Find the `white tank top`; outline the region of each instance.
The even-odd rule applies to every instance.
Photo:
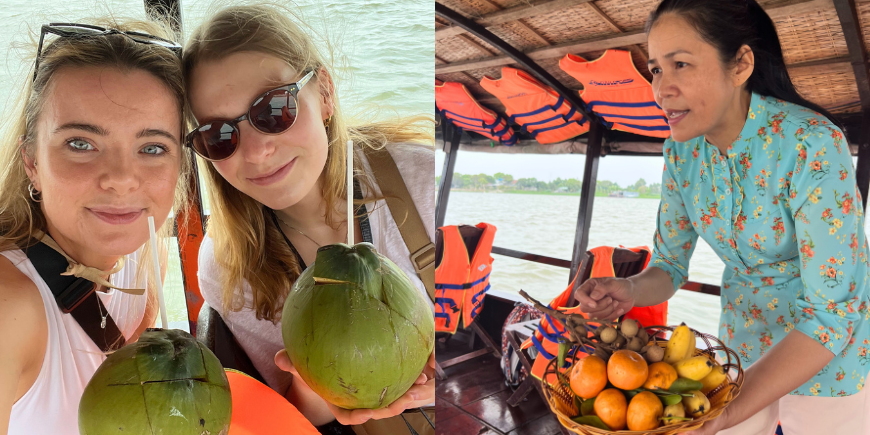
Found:
[[[97,346],[78,324],[71,314],[64,314],[59,308],[50,290],[22,250],[9,250],[0,253],[11,261],[18,269],[35,283],[43,300],[48,330],[47,345],[43,362],[39,374],[31,388],[12,406],[8,435],[50,434],[55,435],[78,435],[78,407],[81,396],[88,382],[105,357]],[[129,338],[141,324],[147,299],[146,295],[136,296],[111,289],[106,293],[98,293],[124,337]],[[110,277],[112,284],[124,288],[135,287],[138,252],[127,256],[124,268]]]

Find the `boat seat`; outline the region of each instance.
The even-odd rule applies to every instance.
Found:
[[[245,352],[236,340],[228,326],[223,320],[219,313],[204,302],[198,316],[196,339],[202,343],[217,356],[223,367],[240,371],[256,379],[262,383],[266,384],[262,376],[257,370]]]
[[[615,276],[621,278],[626,278],[640,273],[645,265],[647,253],[638,253],[622,248],[615,248],[612,258]],[[515,407],[526,398],[532,390],[537,390],[546,404],[547,402],[540,381],[529,374],[506,402],[510,405]],[[524,340],[514,331],[507,331],[508,340],[517,352],[518,357],[525,368],[527,373],[531,373],[533,360],[529,354],[528,349],[521,349],[521,344]],[[585,257],[578,267],[580,278],[577,282],[578,286],[590,278],[594,257],[588,250]],[[566,306],[571,307],[577,305],[573,293],[572,293]],[[571,434],[565,428],[560,426],[564,434]]]

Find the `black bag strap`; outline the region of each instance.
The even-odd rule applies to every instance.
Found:
[[[394,160],[387,149],[376,150],[364,146],[364,151],[379,187],[383,195],[393,218],[404,241],[410,252],[410,260],[417,274],[424,286],[431,300],[435,302],[435,274],[436,246],[429,238],[424,224]]]
[[[70,313],[84,331],[103,352],[115,350],[125,345],[125,338],[113,320],[96,292],[96,283],[78,277],[61,275],[67,268],[69,263],[62,255],[43,243],[39,241],[37,244],[24,249],[27,256],[40,276],[45,282],[53,294],[59,308],[65,313]]]

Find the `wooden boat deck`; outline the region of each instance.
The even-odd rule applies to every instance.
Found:
[[[497,358],[490,354],[445,368],[446,380],[437,382],[436,393],[436,435],[554,435],[561,434],[559,424],[544,400],[534,391],[529,394],[526,400],[514,408],[506,403],[513,391],[507,386]],[[436,359],[440,362],[469,352],[470,334],[459,332],[446,343],[436,340]],[[476,340],[474,349],[483,348],[480,340]]]

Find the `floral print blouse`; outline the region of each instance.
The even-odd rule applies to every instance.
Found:
[[[806,108],[753,93],[745,127],[724,156],[702,137],[679,143],[669,139],[664,144],[663,190],[651,264],[669,273],[677,290],[687,281],[689,261],[699,235],[708,243],[726,265],[721,286],[720,340],[740,355],[744,368],[761,357],[792,330],[797,330],[816,340],[836,356],[829,365],[790,395],[845,396],[860,392],[870,369],[870,300],[868,250],[865,238],[863,213],[850,151],[841,131],[823,116]]]

